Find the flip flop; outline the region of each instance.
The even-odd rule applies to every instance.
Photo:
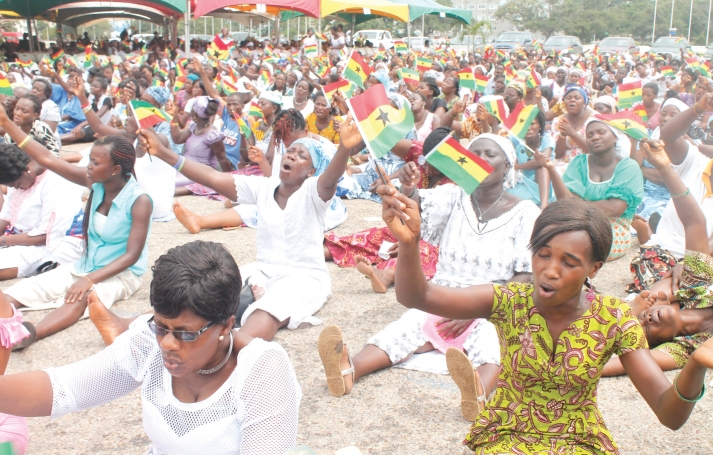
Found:
[[[30,336],[25,338],[18,343],[13,346],[11,350],[12,352],[24,349],[24,348],[28,347],[35,342],[36,338],[36,331],[35,326],[31,323],[26,321],[21,324],[30,332]]]
[[[446,361],[450,375],[458,387],[461,393],[462,416],[469,421],[474,422],[478,415],[485,407],[486,396],[484,387],[477,370],[474,370],[470,361],[463,351],[455,348],[449,348],[446,353]]]
[[[331,325],[324,328],[319,337],[318,344],[319,355],[324,367],[329,391],[332,396],[340,397],[346,394],[346,386],[343,378],[348,374],[354,375],[354,367],[349,357],[350,368],[342,371],[340,365],[342,356],[345,346],[341,330],[337,326]]]

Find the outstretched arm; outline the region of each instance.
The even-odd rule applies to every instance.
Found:
[[[397,191],[387,178],[388,185],[380,185],[377,190],[382,199],[382,216],[393,235],[397,238],[399,246],[395,280],[396,299],[405,307],[419,309],[428,313],[452,319],[460,319],[489,318],[493,307],[494,295],[493,285],[480,285],[463,288],[453,288],[435,285],[426,281],[421,265],[419,244],[420,236],[420,216],[417,203]]]
[[[353,149],[363,141],[350,112],[340,130],[341,137],[337,152],[326,169],[323,174],[319,176],[317,187],[320,198],[324,201],[328,201],[335,195],[338,182],[346,168],[347,162]]]
[[[132,142],[136,137],[125,129],[118,129],[110,126],[102,122],[99,114],[90,109],[85,114],[87,123],[98,136],[103,137],[113,135],[121,135],[128,136]],[[81,78],[77,77],[76,86],[73,91],[79,100],[82,106],[89,104],[89,102],[85,94]],[[131,95],[129,99],[134,99],[135,88],[132,82],[125,87],[124,91],[130,91]]]
[[[86,175],[86,168],[78,167],[62,160],[58,158],[37,141],[30,139],[24,148],[24,151],[41,166],[53,172],[78,185],[85,186],[91,186],[91,182],[88,181]],[[4,107],[0,107],[0,125],[10,136],[17,144],[21,144],[28,136],[14,122],[10,121],[5,112]]]
[[[140,129],[140,143],[148,153],[158,157],[173,167],[181,158],[184,164],[180,172],[189,179],[213,189],[230,200],[237,201],[237,194],[234,178],[232,174],[220,172],[208,166],[196,162],[186,158],[180,157],[169,148],[163,145],[154,131],[144,129]]]
[[[675,165],[679,165],[685,160],[689,146],[684,136],[698,116],[707,111],[713,110],[713,93],[706,93],[695,105],[671,118],[660,130],[661,139],[665,144],[665,150],[671,162]]]

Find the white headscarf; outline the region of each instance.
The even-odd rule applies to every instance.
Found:
[[[614,134],[617,138],[615,146],[615,153],[620,156],[625,157],[629,157],[631,152],[631,139],[627,135],[603,121],[595,117],[589,117],[585,122],[585,131],[589,124],[593,122],[599,122],[603,124],[609,128]]]
[[[483,133],[471,140],[466,148],[470,149],[470,148],[476,141],[484,139],[489,139],[496,143],[501,149],[510,165],[510,168],[508,174],[505,178],[504,183],[504,188],[513,188],[516,183],[516,175],[515,171],[516,157],[514,147],[509,138],[489,133]]]
[[[689,106],[678,98],[669,98],[664,100],[659,109],[660,110],[662,110],[665,106],[670,104],[679,109],[680,112],[682,112],[690,108],[689,107]]]

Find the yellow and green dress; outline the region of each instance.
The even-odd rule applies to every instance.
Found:
[[[618,450],[597,406],[597,386],[603,367],[613,354],[621,355],[636,349],[648,348],[644,332],[629,306],[615,298],[595,294],[589,309],[561,333],[553,352],[553,340],[546,323],[534,305],[532,284],[510,283],[506,285],[494,285],[495,296],[490,320],[495,326],[499,336],[502,368],[495,393],[472,426],[464,442],[477,454],[532,454],[583,455],[619,454]]]

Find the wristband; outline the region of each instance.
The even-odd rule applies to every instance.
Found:
[[[671,194],[671,198],[673,199],[677,199],[685,197],[690,194],[690,190],[688,187],[683,193],[677,194]]]
[[[181,163],[178,169],[178,172],[182,172],[181,171],[184,165],[187,160],[184,158]]]
[[[94,287],[94,283],[91,281],[92,280],[87,277],[89,276],[84,276],[84,277],[91,285],[91,287]]]
[[[91,109],[92,111],[92,107],[90,104],[89,106],[82,108],[83,113],[87,114]]]
[[[701,400],[703,397],[705,393],[705,382],[703,383],[701,392],[700,392],[699,396],[693,399],[688,399],[682,396],[679,391],[677,387],[677,380],[680,373],[675,376],[673,383],[673,387],[676,394],[679,399],[685,402],[690,403],[695,403]]]
[[[178,171],[180,172],[180,170],[182,167],[186,157],[180,156],[177,162],[172,167]]]
[[[83,110],[87,108],[88,106],[92,106],[91,105],[90,103],[86,103],[88,104],[81,105],[81,109]]]
[[[19,148],[23,150],[26,146],[32,139],[33,138],[29,135],[27,135],[18,145]]]

